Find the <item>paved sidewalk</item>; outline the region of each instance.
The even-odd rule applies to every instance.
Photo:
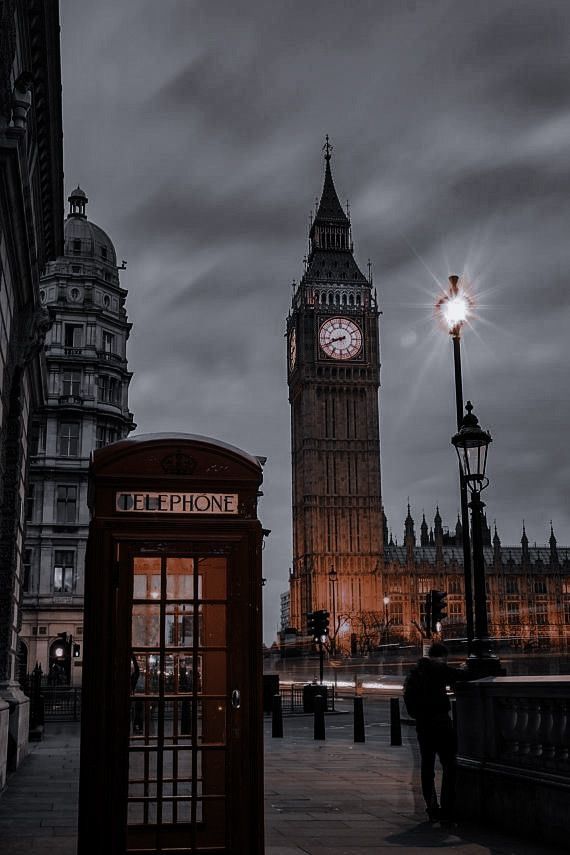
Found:
[[[409,855],[444,852],[450,855],[539,855],[561,851],[535,846],[494,831],[470,825],[449,831],[425,822],[420,794],[417,750],[411,729],[404,727],[404,746],[389,747],[387,727],[381,723],[367,728],[367,743],[353,744],[350,717],[327,717],[327,741],[315,742],[312,738],[312,721],[307,718],[285,721],[285,739],[271,739],[270,721],[266,720],[266,855],[380,855],[398,850]],[[11,777],[0,799],[0,852],[5,855],[74,855],[76,843],[76,819],[79,754],[79,724],[48,724],[43,742],[32,745],[31,754]]]

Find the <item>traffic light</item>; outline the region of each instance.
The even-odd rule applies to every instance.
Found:
[[[73,658],[80,658],[81,653],[80,648],[80,644],[78,643],[74,643],[73,646]]]
[[[435,590],[431,590],[431,627],[432,631],[440,631],[442,621],[447,618],[447,593]]]
[[[314,639],[315,633],[315,627],[316,613],[312,612],[307,612],[307,634],[312,636]]]
[[[317,642],[321,640],[323,636],[328,636],[329,620],[329,612],[325,610],[318,610],[316,611],[307,613],[307,633],[312,636],[313,641]]]
[[[326,610],[320,610],[315,613],[315,640],[321,640],[323,636],[328,636],[329,622],[329,612]]]

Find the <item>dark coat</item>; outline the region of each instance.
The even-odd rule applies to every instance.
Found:
[[[417,726],[426,725],[447,719],[451,706],[447,691],[447,687],[453,688],[458,681],[468,679],[465,671],[435,661],[431,658],[424,656],[410,672],[405,682],[404,689],[404,700],[409,714],[416,719]]]

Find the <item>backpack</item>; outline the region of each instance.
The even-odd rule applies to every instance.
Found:
[[[424,699],[425,686],[423,677],[419,669],[416,667],[407,676],[404,683],[403,697],[405,706],[409,716],[416,719],[420,712]]]

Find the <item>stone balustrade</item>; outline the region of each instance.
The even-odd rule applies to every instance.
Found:
[[[457,687],[458,785],[459,812],[466,818],[492,822],[505,828],[527,834],[548,842],[566,845],[570,831],[570,814],[568,807],[570,796],[570,677],[490,677],[471,683],[461,684]]]

